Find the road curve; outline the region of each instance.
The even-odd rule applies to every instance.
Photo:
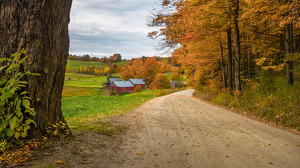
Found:
[[[240,115],[204,102],[192,97],[193,90],[185,90],[173,94],[152,99],[130,113],[123,116],[119,119],[122,123],[129,126],[125,134],[120,136],[119,140],[123,144],[117,150],[112,158],[109,167],[135,168],[150,167],[194,168],[203,167],[240,167],[279,167],[296,168],[300,167],[300,136],[268,125],[245,117]]]

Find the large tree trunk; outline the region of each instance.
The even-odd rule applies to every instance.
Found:
[[[235,81],[236,91],[241,91],[240,74],[240,48],[241,50],[240,43],[240,37],[238,21],[239,0],[236,0],[236,7],[234,11],[235,15],[234,18],[235,40],[236,49],[235,62]]]
[[[29,57],[25,65],[25,69],[34,73],[38,73],[42,76],[33,76],[28,79],[30,95],[32,101],[32,105],[35,110],[36,114],[34,118],[38,126],[33,131],[34,135],[42,135],[46,133],[47,126],[60,122],[65,122],[61,109],[61,104],[62,92],[64,81],[64,74],[68,56],[69,46],[68,24],[70,19],[70,12],[72,0],[14,0],[0,0],[0,57],[10,57],[11,53],[20,52],[21,47],[26,43],[26,50]]]

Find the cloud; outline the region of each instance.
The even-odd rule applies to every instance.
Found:
[[[113,55],[115,53],[120,53],[125,58],[130,58],[144,56],[153,56],[158,53],[153,46],[155,42],[147,37],[148,32],[155,30],[146,26],[146,20],[147,16],[157,0],[146,0],[148,1],[135,0],[73,0],[73,4],[71,13],[70,34],[71,43],[70,46],[70,53],[75,54],[84,54],[88,53],[94,56],[100,57]]]

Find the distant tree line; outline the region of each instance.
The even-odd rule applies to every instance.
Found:
[[[88,54],[86,54],[82,56],[80,56],[69,54],[68,60],[69,59],[71,60],[86,61],[103,62],[108,64],[113,63],[121,62],[123,61],[122,58],[121,54],[115,54],[107,58],[107,57],[100,58],[96,57],[92,57]]]

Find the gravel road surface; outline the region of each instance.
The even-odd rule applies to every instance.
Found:
[[[176,168],[224,167],[237,167],[241,168],[248,167],[275,167],[296,168],[300,168],[300,136],[245,117],[216,106],[211,105],[192,97],[194,90],[186,90],[172,94],[152,99],[130,113],[120,117],[118,122],[128,125],[128,129],[125,134],[121,135],[119,140],[121,143],[120,147],[114,151],[108,167],[133,168],[169,167]]]

